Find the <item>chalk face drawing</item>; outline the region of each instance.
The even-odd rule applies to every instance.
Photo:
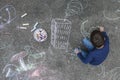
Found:
[[[16,8],[15,10],[14,6],[10,5],[7,5],[3,7],[0,9],[0,29],[4,28],[5,26],[6,25],[13,21],[16,17]]]
[[[71,29],[71,21],[70,21],[66,19],[62,19],[56,18],[57,19],[53,19],[51,23],[51,43],[54,48],[63,49],[67,49],[68,47],[69,40]]]

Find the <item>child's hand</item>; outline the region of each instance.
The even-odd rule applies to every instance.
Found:
[[[77,54],[81,51],[77,48],[75,48],[74,51],[75,54]]]
[[[99,28],[101,33],[102,32],[104,31],[104,27],[100,26]]]

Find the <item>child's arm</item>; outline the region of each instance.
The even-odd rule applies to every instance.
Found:
[[[102,32],[102,33],[105,38],[105,42],[108,42],[109,44],[109,37],[108,37],[106,32]]]
[[[109,37],[108,37],[106,32],[104,31],[104,27],[100,26],[99,28],[101,33],[102,33],[106,40],[105,41],[109,43]]]
[[[92,59],[92,55],[89,54],[86,58],[83,57],[81,53],[82,52],[78,53],[77,55],[81,60],[82,62],[86,64],[92,61],[93,57]]]

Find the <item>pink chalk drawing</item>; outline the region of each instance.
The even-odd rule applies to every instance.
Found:
[[[32,74],[31,77],[39,77],[40,75],[39,70],[35,70]]]
[[[28,55],[25,51],[21,51],[23,52],[18,53],[11,58],[10,61],[13,62],[19,62],[20,65],[26,72],[27,68],[24,62],[23,58],[27,56]]]

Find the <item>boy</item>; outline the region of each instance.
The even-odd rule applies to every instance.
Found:
[[[92,65],[98,65],[102,63],[106,58],[109,52],[109,39],[106,33],[105,31],[104,33],[104,27],[100,27],[99,30],[95,30],[91,33],[90,38],[90,40],[86,38],[84,40],[83,38],[83,43],[84,45],[87,49],[87,51],[81,50],[77,48],[76,47],[74,51],[81,60],[83,63],[87,64],[88,63]]]

